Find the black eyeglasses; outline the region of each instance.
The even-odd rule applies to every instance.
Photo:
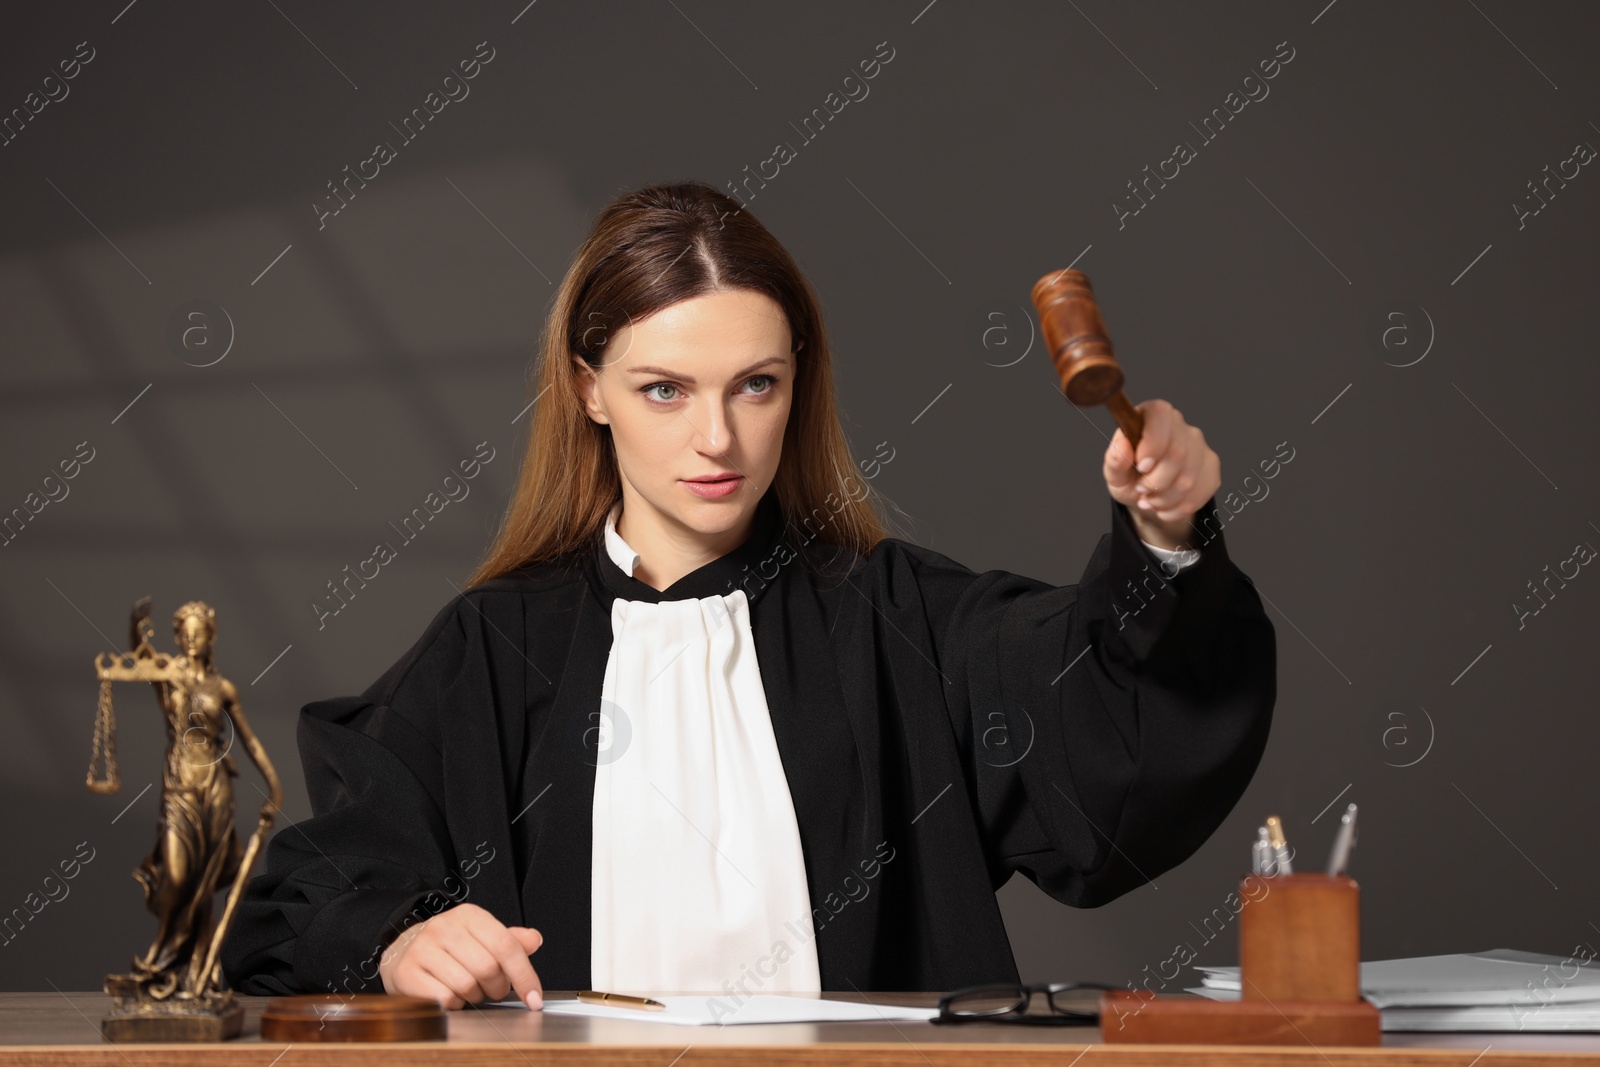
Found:
[[[1026,985],[1018,983],[975,986],[950,992],[940,998],[935,1023],[995,1022],[1040,1025],[1093,1025],[1098,1022],[1100,993],[1114,988],[1096,983],[1057,983]],[[1049,1013],[1029,1013],[1034,994],[1041,994]]]

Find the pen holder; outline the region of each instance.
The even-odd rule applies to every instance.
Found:
[[[1241,898],[1248,902],[1239,915],[1241,998],[1247,1001],[1299,1001],[1348,1002],[1360,1000],[1359,886],[1347,876],[1308,873],[1259,878],[1241,883]],[[1247,888],[1257,891],[1253,897],[1244,893]]]
[[[1359,886],[1348,877],[1317,874],[1247,876],[1238,889],[1241,993],[1238,1001],[1215,1001],[1204,998],[1148,995],[1130,990],[1106,993],[1101,1002],[1100,1025],[1102,1040],[1108,1043],[1264,1044],[1327,1046],[1373,1046],[1381,1044],[1381,1018],[1377,1009],[1360,995]]]

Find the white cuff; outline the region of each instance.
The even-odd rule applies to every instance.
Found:
[[[1167,549],[1159,547],[1141,539],[1142,544],[1162,561],[1164,572],[1169,576],[1173,575],[1197,562],[1200,557],[1200,551],[1196,549]]]

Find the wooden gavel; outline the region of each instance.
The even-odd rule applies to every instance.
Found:
[[[1070,270],[1053,271],[1040,279],[1032,289],[1032,299],[1041,324],[1043,336],[1067,399],[1080,406],[1105,404],[1135,450],[1142,434],[1143,417],[1123,392],[1124,375],[1116,359],[1089,278],[1082,271]]]

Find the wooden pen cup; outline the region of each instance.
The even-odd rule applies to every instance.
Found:
[[[1242,1000],[1347,1002],[1361,1000],[1360,969],[1359,886],[1347,876],[1309,873],[1257,878],[1253,886],[1241,882],[1241,898],[1249,901],[1239,914],[1241,993]],[[1246,887],[1256,889],[1256,896],[1245,896]]]
[[[1108,1043],[1269,1044],[1324,1046],[1373,1046],[1381,1044],[1381,1017],[1377,1008],[1361,996],[1360,981],[1359,887],[1350,877],[1319,874],[1268,876],[1251,875],[1241,882],[1237,896],[1244,903],[1239,913],[1241,996],[1236,1002],[1173,996],[1149,996],[1122,990],[1105,993],[1101,1003],[1101,1038]]]

